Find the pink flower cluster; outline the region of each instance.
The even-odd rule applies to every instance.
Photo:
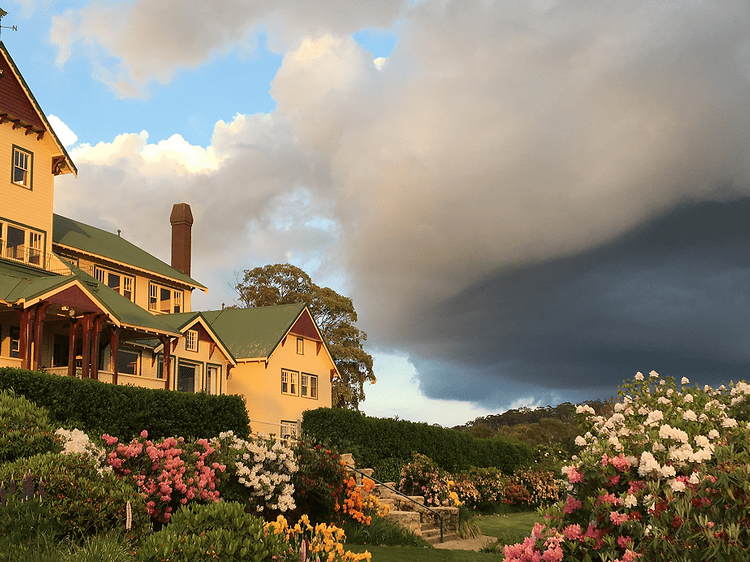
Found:
[[[103,438],[108,447],[113,447],[108,454],[108,463],[118,475],[132,476],[147,503],[147,511],[151,517],[162,522],[167,522],[178,505],[192,501],[219,502],[219,491],[215,488],[218,480],[217,472],[224,472],[227,466],[211,461],[211,457],[216,450],[206,439],[200,439],[192,443],[186,443],[184,438],[169,437],[159,442],[148,441],[148,433],[144,430],[138,439],[134,439],[128,445],[119,443],[117,438],[104,434]]]

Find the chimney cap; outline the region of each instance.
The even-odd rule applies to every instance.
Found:
[[[173,205],[170,217],[170,222],[172,226],[179,224],[185,224],[192,226],[194,221],[191,210],[190,205],[186,203],[177,203]]]

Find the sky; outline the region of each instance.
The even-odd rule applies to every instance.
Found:
[[[192,276],[210,289],[193,295],[193,310],[212,309],[238,302],[234,286],[243,270],[273,263],[293,263],[308,272],[315,282],[352,297],[374,361],[377,384],[365,387],[364,413],[450,426],[520,406],[542,406],[615,396],[619,384],[643,370],[712,385],[746,378],[750,364],[750,270],[747,263],[750,232],[750,4],[745,1],[435,0],[370,1],[102,0],[72,2],[7,0],[0,36],[78,167],[78,175],[57,178],[55,212],[115,232],[169,262],[171,205],[188,202],[194,215]]]

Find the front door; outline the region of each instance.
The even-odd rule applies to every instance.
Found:
[[[195,373],[196,367],[193,365],[189,365],[180,363],[178,370],[177,385],[177,390],[182,392],[195,393]]]

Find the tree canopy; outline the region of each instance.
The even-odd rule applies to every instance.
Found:
[[[358,409],[359,403],[365,399],[364,382],[377,382],[373,372],[373,359],[362,347],[368,335],[356,327],[357,315],[352,300],[327,287],[322,288],[316,285],[305,271],[291,264],[275,264],[244,271],[242,279],[235,287],[243,307],[258,307],[282,304],[305,303],[309,308],[334,359],[339,375],[333,382],[332,403],[334,407]]]

